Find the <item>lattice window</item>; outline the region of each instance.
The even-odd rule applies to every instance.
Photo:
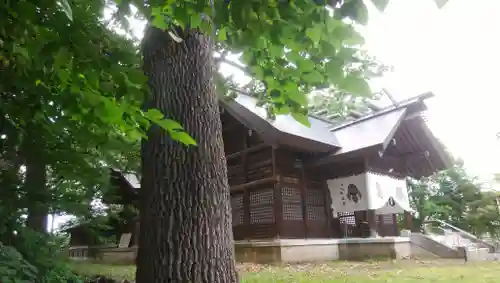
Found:
[[[356,225],[356,219],[354,213],[355,212],[339,212],[338,214],[339,220],[341,224]]]
[[[252,191],[250,193],[250,205],[251,207],[255,206],[268,205],[273,205],[274,201],[274,193],[273,189],[268,189],[264,190],[260,190]]]
[[[323,191],[319,190],[308,190],[307,193],[307,198],[306,198],[308,207],[309,206],[324,206],[325,204],[325,195]]]
[[[236,195],[232,195],[231,198],[231,203],[232,221],[232,225],[234,226],[243,225],[244,223],[244,195],[242,194],[238,194]]]
[[[235,195],[231,196],[231,208],[234,209],[242,209],[244,205],[243,203],[243,199],[244,195],[242,194],[237,194],[239,195]]]
[[[232,226],[244,225],[244,213],[243,209],[236,209],[238,210],[233,209],[232,212]]]
[[[391,214],[384,214],[386,215],[382,215],[382,220],[384,224],[384,225],[393,224],[394,224],[394,222],[393,215]]]
[[[324,220],[326,216],[325,214],[326,214],[324,207],[320,206],[311,206],[307,207],[307,216],[308,220]]]
[[[250,216],[250,220],[252,224],[253,224],[274,223],[275,219],[274,218],[274,211],[273,206],[261,206],[257,207],[252,207],[251,209]]]
[[[303,220],[302,206],[299,204],[297,204],[283,203],[282,208],[283,206],[283,220]]]
[[[282,202],[285,203],[301,203],[301,194],[299,189],[298,188],[288,187],[283,187],[281,190],[282,198]]]

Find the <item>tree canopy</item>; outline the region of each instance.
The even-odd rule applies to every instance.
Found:
[[[363,38],[356,29],[356,24],[367,24],[367,10],[364,1],[270,1],[264,6],[261,1],[84,1],[80,0],[38,1],[6,1],[0,11],[0,175],[2,188],[0,200],[0,241],[6,244],[15,244],[22,249],[13,234],[27,226],[43,232],[47,213],[63,212],[84,215],[90,204],[106,188],[109,166],[125,170],[137,170],[139,162],[139,140],[146,137],[145,133],[151,124],[159,125],[174,139],[188,145],[197,144],[178,122],[156,109],[143,109],[142,104],[149,94],[139,52],[140,45],[129,37],[118,34],[113,28],[118,23],[128,31],[126,18],[130,16],[130,4],[139,9],[139,16],[149,20],[150,24],[169,32],[174,40],[182,41],[186,29],[199,29],[215,38],[218,62],[227,61],[227,54],[241,53],[242,64],[237,65],[254,80],[250,87],[237,89],[258,96],[271,115],[291,113],[299,122],[307,125],[308,94],[316,90],[341,91],[359,97],[370,97],[372,93],[366,80],[370,75],[371,62],[362,51]],[[220,77],[216,90],[222,95],[230,95],[236,89]],[[104,9],[118,8],[112,22],[103,20]],[[376,6],[382,10],[389,1],[373,0]],[[30,260],[36,260],[34,253],[22,254]]]
[[[462,163],[458,162],[454,167],[436,174],[428,179],[418,181],[412,180],[409,181],[410,189],[409,193],[411,206],[418,213],[417,224],[421,224],[424,219],[431,218],[442,220],[464,230],[479,236],[488,234],[492,237],[497,238],[500,234],[500,213],[497,201],[498,193],[493,191],[489,191],[475,178],[469,175],[464,168]]]
[[[225,62],[245,72],[254,82],[251,88],[241,88],[236,91],[248,92],[259,97],[262,105],[266,106],[270,115],[290,114],[304,125],[310,124],[307,120],[309,93],[320,90],[328,93],[341,92],[357,97],[370,98],[373,94],[366,79],[378,74],[376,62],[362,48],[365,41],[355,26],[367,24],[368,20],[368,11],[365,1],[360,0],[272,1],[265,5],[258,1],[148,1],[146,5],[142,0],[128,0],[117,3],[119,19],[130,13],[130,5],[137,7],[144,18],[151,19],[150,24],[168,32],[178,42],[182,41],[183,30],[198,28],[217,39],[218,62]],[[231,94],[236,89],[225,80],[221,79],[217,85],[219,93],[223,95]],[[388,0],[372,0],[371,3],[382,12],[388,4]],[[241,54],[241,64],[225,59],[228,54]],[[335,105],[336,109],[342,108],[345,102],[340,100]],[[442,7],[447,1],[436,0],[437,7]],[[127,27],[127,22],[122,22],[123,26]]]

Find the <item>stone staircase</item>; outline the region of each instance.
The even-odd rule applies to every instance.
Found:
[[[474,235],[443,221],[431,219],[424,222],[424,229],[423,233],[412,234],[411,241],[441,257],[446,258],[455,258],[460,257],[470,261],[485,260],[500,260],[500,252],[497,247],[497,243],[488,242],[479,238]]]

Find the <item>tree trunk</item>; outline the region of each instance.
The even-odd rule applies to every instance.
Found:
[[[175,43],[168,34],[155,28],[148,28],[143,44],[144,67],[152,93],[146,106],[158,108],[170,118],[182,124],[186,130],[199,144],[195,147],[189,147],[174,141],[162,130],[155,126],[149,130],[147,140],[142,143],[142,175],[140,199],[140,235],[136,278],[138,283],[183,282],[199,283],[237,282],[233,252],[233,242],[226,162],[224,152],[218,102],[212,75],[213,69],[212,44],[209,38],[198,32],[192,30],[185,32],[183,42]]]
[[[46,233],[47,231],[50,195],[47,185],[47,174],[43,156],[39,149],[44,148],[43,143],[43,138],[39,139],[38,135],[33,135],[36,130],[31,126],[27,128],[27,135],[24,139],[23,153],[25,156],[26,176],[25,183],[26,198],[28,202],[28,206],[27,227],[41,233]]]

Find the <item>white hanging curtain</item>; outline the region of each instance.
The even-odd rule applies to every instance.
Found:
[[[370,172],[329,180],[327,181],[332,201],[332,208],[334,213],[345,212],[349,212],[373,209],[378,214],[385,214],[402,213],[405,211],[411,211],[405,179],[400,179],[385,175]]]
[[[334,213],[359,211],[368,209],[368,200],[369,198],[366,187],[366,182],[365,173],[346,177],[329,180],[327,182],[331,196],[332,202],[332,208]]]
[[[370,198],[370,209],[374,209],[377,214],[385,214],[402,213],[405,211],[411,211],[409,203],[407,186],[404,178],[399,179],[391,176],[378,174],[370,172],[366,174]]]

